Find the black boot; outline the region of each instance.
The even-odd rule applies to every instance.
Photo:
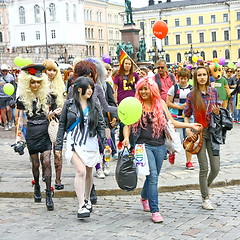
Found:
[[[34,198],[35,202],[41,202],[42,197],[40,187],[40,185],[35,185],[34,190]]]
[[[50,211],[54,210],[54,204],[52,198],[52,194],[51,190],[46,190],[46,204],[48,211]]]
[[[92,204],[96,204],[97,202],[97,196],[95,188],[95,186],[93,183],[92,188],[90,194],[90,200]]]

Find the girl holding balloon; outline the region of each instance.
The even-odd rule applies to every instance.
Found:
[[[141,118],[133,125],[124,127],[124,137],[123,146],[129,146],[129,137],[131,130],[134,137],[134,144],[145,144],[146,154],[147,154],[150,173],[146,178],[141,192],[141,196],[140,200],[144,211],[150,211],[152,215],[152,222],[162,222],[163,219],[159,211],[158,200],[158,178],[166,152],[165,139],[165,131],[167,120],[170,119],[176,128],[191,128],[197,131],[201,129],[201,124],[193,123],[185,123],[174,120],[171,115],[165,102],[161,98],[157,83],[151,79],[146,77],[141,79],[136,85],[136,93],[135,97],[141,102],[143,110]]]
[[[64,102],[64,99],[65,85],[61,75],[60,70],[54,60],[50,59],[48,59],[43,62],[43,65],[47,68],[43,71],[47,74],[49,82],[49,86],[50,94],[49,92],[50,100],[50,118],[59,118],[59,117],[61,113]],[[54,162],[56,175],[55,185],[55,189],[57,190],[61,190],[65,187],[64,186],[61,182],[62,162],[62,155],[56,154],[55,149],[55,143],[53,143]],[[43,174],[43,180],[44,178],[44,172]]]

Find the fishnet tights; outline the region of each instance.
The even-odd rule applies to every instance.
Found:
[[[56,175],[56,179],[55,183],[57,184],[61,184],[61,180],[62,166],[62,153],[58,153],[58,155],[55,150],[55,149],[53,150],[54,156],[54,162]]]
[[[49,190],[50,190],[51,186],[51,175],[52,177],[51,170],[51,163],[50,159],[51,151],[46,151],[41,154],[42,159],[41,159],[45,180],[46,178],[46,189]],[[40,164],[39,159],[39,154],[37,153],[38,154],[33,154],[31,155],[32,165],[32,171],[35,182],[35,185],[39,185],[39,168]]]

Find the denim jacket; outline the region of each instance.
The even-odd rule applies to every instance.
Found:
[[[70,99],[65,102],[60,118],[59,125],[59,126],[56,143],[55,150],[62,150],[63,146],[63,142],[64,134],[71,125],[78,119],[80,115],[78,112],[78,110],[74,99]],[[100,104],[96,104],[94,113],[95,115],[95,124],[93,130],[89,131],[89,136],[92,137],[98,135],[104,147],[107,145],[107,140],[105,136],[105,127],[106,129],[105,123],[100,106],[98,105]]]

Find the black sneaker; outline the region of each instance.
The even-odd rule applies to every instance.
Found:
[[[87,209],[85,204],[80,208],[79,209],[77,214],[77,218],[79,219],[83,219],[89,217],[90,217],[90,211]]]
[[[97,196],[95,188],[95,186],[93,183],[92,188],[90,194],[90,200],[92,204],[96,204],[97,202]]]

